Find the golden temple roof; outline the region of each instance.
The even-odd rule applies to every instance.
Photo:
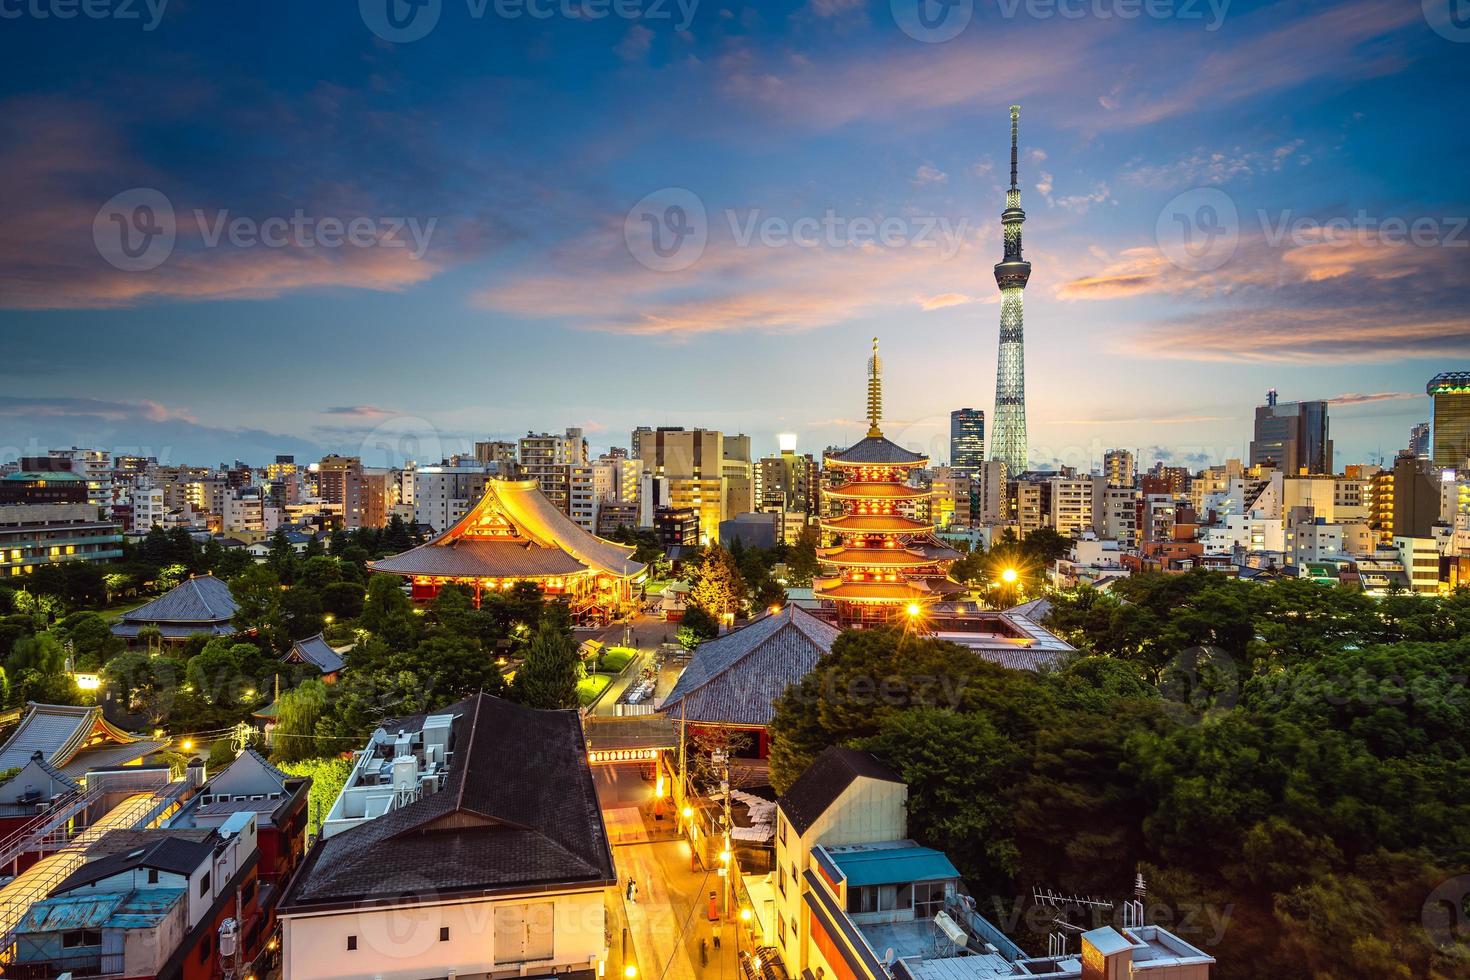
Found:
[[[837,487],[825,489],[826,496],[839,499],[897,500],[926,498],[932,495],[931,490],[906,484],[886,482],[849,482]]]
[[[819,551],[819,559],[822,563],[834,565],[864,567],[919,567],[934,564],[937,560],[923,554],[903,548],[853,548],[835,547]]]
[[[581,528],[544,496],[534,480],[516,481],[488,479],[483,497],[459,522],[430,541],[411,550],[370,563],[370,571],[434,577],[484,577],[511,578],[574,574],[590,571],[627,579],[645,568],[631,558],[634,548],[602,539]]]
[[[879,533],[914,534],[932,531],[934,524],[896,515],[846,515],[821,519],[822,529],[845,534],[864,532]]]

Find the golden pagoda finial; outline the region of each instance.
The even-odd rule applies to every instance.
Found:
[[[874,336],[872,344],[872,354],[868,363],[868,415],[870,426],[867,437],[881,437],[882,433],[879,424],[882,414],[882,395],[881,362],[878,353],[878,338]]]

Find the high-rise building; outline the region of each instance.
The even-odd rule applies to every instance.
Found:
[[[486,440],[474,442],[474,455],[477,461],[483,465],[492,465],[500,467],[499,471],[502,476],[510,476],[509,470],[514,466],[517,456],[517,444],[511,441]]]
[[[1422,538],[1431,536],[1431,528],[1441,520],[1441,495],[1439,481],[1435,475],[1436,464],[1402,453],[1395,460],[1392,468],[1374,473],[1371,486],[1371,509],[1370,524],[1383,545],[1390,545],[1396,537]]]
[[[994,270],[1002,301],[997,371],[996,399],[990,458],[1004,461],[1012,479],[1026,471],[1028,451],[1025,409],[1023,293],[1032,267],[1022,256],[1022,228],[1026,213],[1021,209],[1017,159],[1019,105],[1010,106],[1011,121],[1011,180],[1002,217],[1004,244],[1003,260]]]
[[[1124,449],[1112,449],[1104,454],[1103,474],[1106,479],[1106,486],[1112,488],[1131,488],[1137,485],[1135,466],[1135,459],[1133,453]]]
[[[534,480],[544,495],[564,513],[570,513],[570,473],[573,466],[586,465],[589,460],[588,446],[582,429],[568,427],[563,434],[537,434],[530,432],[519,440],[519,463],[525,477]]]
[[[1441,469],[1463,469],[1470,454],[1470,372],[1445,372],[1437,375],[1428,382],[1426,392],[1432,397],[1432,450],[1430,456],[1435,466]]]
[[[1333,472],[1333,454],[1328,422],[1328,405],[1327,401],[1278,402],[1276,390],[1268,391],[1267,404],[1256,408],[1253,439],[1250,446],[1250,466],[1273,465],[1287,475],[1308,474],[1329,474]]]
[[[985,415],[983,411],[971,408],[962,408],[950,412],[950,467],[968,475],[977,474],[984,460]]]
[[[1431,428],[1429,422],[1421,422],[1411,427],[1408,450],[1417,457],[1426,459],[1431,457]]]

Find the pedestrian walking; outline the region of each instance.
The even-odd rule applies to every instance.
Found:
[[[627,882],[626,895],[627,901],[632,904],[637,904],[637,886],[636,881],[631,875]]]

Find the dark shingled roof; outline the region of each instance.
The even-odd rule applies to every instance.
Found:
[[[912,464],[925,462],[925,456],[906,450],[881,435],[867,437],[840,453],[827,455],[827,459],[846,463],[869,464]]]
[[[122,623],[137,626],[149,624],[197,624],[200,631],[213,624],[228,624],[238,608],[226,583],[211,575],[202,575],[189,578],[164,595],[142,606],[123,614]]]
[[[435,896],[566,885],[605,886],[617,880],[587,757],[579,714],[575,711],[540,711],[480,693],[433,713],[455,715],[451,741],[451,767],[443,789],[327,839],[314,849],[282,900],[282,910],[303,911],[376,901],[402,901],[411,896]]]
[[[59,894],[137,868],[153,869],[187,876],[209,858],[214,848],[214,834],[199,841],[171,834],[166,831],[158,831],[159,839],[85,863],[61,883],[55,891]]]
[[[323,634],[319,633],[313,636],[295,641],[283,659],[289,661],[307,663],[318,668],[324,674],[333,674],[343,669],[344,663],[342,656],[326,642]]]
[[[674,718],[682,717],[688,721],[756,726],[768,726],[774,712],[774,702],[790,686],[800,681],[829,649],[841,631],[794,605],[787,605],[780,613],[767,615],[739,629],[702,644],[659,710]]]
[[[803,834],[858,777],[867,777],[888,782],[903,783],[901,778],[869,753],[842,747],[833,746],[825,749],[779,799],[779,807],[798,834]]]

